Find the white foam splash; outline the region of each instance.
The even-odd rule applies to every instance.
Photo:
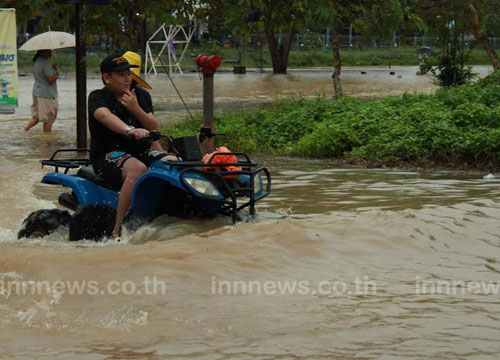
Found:
[[[489,174],[484,176],[483,175],[483,179],[487,179],[488,180],[493,179],[497,179],[499,176],[492,173]]]
[[[101,326],[107,329],[114,329],[129,330],[133,327],[138,326],[144,326],[148,324],[148,317],[149,313],[147,311],[138,309],[132,307],[124,311],[114,310],[104,316],[100,321]]]
[[[17,233],[10,229],[6,229],[2,227],[0,227],[0,243],[4,242],[9,243],[18,241],[17,240]]]

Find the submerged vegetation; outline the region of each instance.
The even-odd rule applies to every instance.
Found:
[[[228,135],[218,140],[232,149],[249,152],[374,162],[393,165],[405,163],[471,167],[487,167],[498,168],[500,153],[500,70],[473,84],[447,89],[441,89],[430,95],[416,94],[412,95],[392,96],[376,100],[361,100],[349,97],[331,101],[322,95],[312,100],[292,99],[275,102],[256,111],[230,112],[216,115],[215,129]],[[193,135],[199,128],[202,119],[196,118],[163,129],[174,136]]]

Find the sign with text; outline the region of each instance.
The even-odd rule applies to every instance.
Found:
[[[14,113],[16,108],[18,105],[18,89],[17,58],[16,35],[16,24],[15,9],[0,9],[0,95],[0,114],[9,114]]]

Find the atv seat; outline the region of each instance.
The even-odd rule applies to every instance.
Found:
[[[78,171],[76,175],[80,177],[95,183],[98,185],[114,191],[116,191],[120,190],[121,186],[121,185],[114,184],[107,182],[97,175],[94,171],[92,167],[88,166],[82,166]]]

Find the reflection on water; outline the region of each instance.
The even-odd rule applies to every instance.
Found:
[[[275,159],[267,165],[273,169],[273,196],[263,201],[259,208],[276,210],[278,208],[289,209],[291,214],[321,214],[341,210],[398,210],[410,208],[419,209],[423,207],[444,206],[480,199],[496,197],[500,186],[500,179],[483,179],[481,174],[448,171],[418,172],[398,170],[376,169],[336,168],[317,161],[313,162],[293,159]]]
[[[37,161],[59,147],[73,144],[74,122],[65,119],[57,123],[55,134],[45,137],[35,131],[25,134],[22,130],[23,120],[1,121],[0,189],[0,345],[3,359],[168,359],[247,359],[420,358],[479,359],[496,358],[500,348],[498,287],[477,290],[474,286],[498,284],[500,268],[500,215],[499,180],[482,180],[482,174],[455,172],[416,172],[400,170],[338,168],[325,162],[263,157],[255,160],[271,169],[273,180],[272,195],[259,204],[256,220],[246,216],[234,227],[227,218],[204,220],[184,220],[162,217],[132,233],[127,233],[123,241],[68,243],[66,228],[42,239],[17,241],[16,234],[23,217],[35,209],[55,207],[58,189],[37,183],[46,170]],[[267,292],[243,292],[247,284],[259,285]],[[30,290],[45,281],[50,285],[42,291]],[[280,287],[302,281],[300,288]],[[62,280],[65,293],[53,285]],[[430,284],[442,283],[431,292]],[[460,285],[446,288],[453,280]],[[359,281],[370,286],[357,288]],[[153,279],[158,286],[150,292]]]

